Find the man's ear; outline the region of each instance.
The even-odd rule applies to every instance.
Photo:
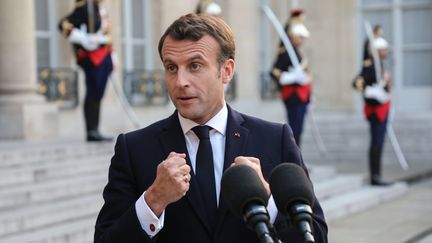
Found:
[[[221,75],[222,73],[222,79],[224,84],[228,84],[232,79],[234,74],[235,66],[235,62],[233,59],[229,59],[225,61],[223,65]]]

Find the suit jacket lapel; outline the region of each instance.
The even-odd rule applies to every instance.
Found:
[[[224,172],[232,164],[237,156],[243,155],[244,150],[244,146],[248,138],[249,130],[241,125],[244,121],[240,113],[234,110],[228,105],[228,119],[227,123],[226,136],[225,153]],[[219,216],[215,232],[216,235],[221,228],[225,217],[229,209],[228,208],[224,201],[224,198],[220,195],[218,213]]]
[[[168,118],[166,124],[162,133],[160,137],[162,146],[163,146],[166,156],[173,151],[179,153],[185,153],[187,156],[186,160],[188,165],[191,166],[190,158],[188,153],[184,136],[178,118],[177,112],[176,112]],[[195,212],[197,217],[201,220],[202,224],[206,227],[210,235],[213,231],[208,223],[208,222],[202,199],[196,179],[194,173],[191,173],[190,187],[189,190],[186,194],[186,198]]]

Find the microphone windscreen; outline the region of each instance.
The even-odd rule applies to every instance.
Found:
[[[292,163],[282,163],[273,169],[270,175],[269,182],[271,191],[277,207],[281,212],[287,214],[291,206],[295,203],[305,203],[312,207],[314,201],[314,197],[312,185],[305,172],[303,168],[296,164]]]
[[[221,196],[232,212],[239,217],[242,217],[245,210],[245,208],[248,204],[253,203],[266,206],[268,201],[269,197],[258,175],[254,169],[249,166],[245,165],[234,165],[227,169],[224,173],[221,180]]]

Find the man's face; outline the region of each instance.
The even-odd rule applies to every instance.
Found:
[[[220,50],[219,44],[211,37],[206,35],[197,41],[185,40],[177,41],[167,35],[162,48],[162,60],[165,70],[166,81],[169,94],[171,99],[179,113],[184,117],[190,119],[199,124],[204,124],[220,111],[224,103],[224,84],[228,84],[232,77],[234,70],[234,61],[230,59],[226,61],[221,65],[217,62]]]
[[[383,60],[387,58],[388,53],[388,49],[378,49],[378,53],[380,60]]]
[[[301,36],[295,35],[289,35],[293,46],[295,47],[299,47],[304,43],[305,39],[306,38]]]

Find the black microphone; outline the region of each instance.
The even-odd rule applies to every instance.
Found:
[[[258,237],[262,243],[274,243],[274,241],[269,230],[269,216],[266,207],[269,197],[258,175],[252,167],[245,165],[236,165],[227,169],[224,173],[221,180],[221,196],[234,214],[239,217],[243,217],[245,222],[248,227],[255,231]]]
[[[289,217],[293,225],[297,225],[298,228],[304,236],[304,242],[311,243],[315,242],[310,225],[312,221],[312,208],[314,200],[313,188],[311,183],[302,167],[293,163],[282,163],[273,169],[270,175],[269,182],[272,194],[277,207],[280,212]]]

